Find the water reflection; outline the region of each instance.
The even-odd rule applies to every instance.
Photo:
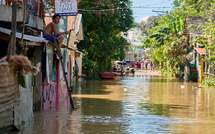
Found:
[[[137,75],[133,77],[118,77],[118,81],[114,80],[98,81],[88,81],[83,85],[79,85],[75,88],[73,98],[74,96],[75,104],[78,109],[70,111],[62,110],[55,112],[35,112],[35,121],[19,133],[24,133],[28,134],[33,133],[81,133],[85,134],[90,133],[136,133],[196,133],[215,133],[215,92],[213,87],[197,88],[192,88],[200,85],[196,83],[192,83],[180,82],[176,79],[171,78],[167,78],[163,76],[143,76]]]

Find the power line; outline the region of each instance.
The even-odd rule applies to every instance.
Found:
[[[142,13],[133,13],[136,14],[152,14],[153,12],[144,13],[146,12]]]
[[[134,8],[173,8],[171,7],[164,7],[166,6],[160,7],[151,7],[143,6],[140,6],[136,7],[131,7]]]
[[[150,5],[145,5],[148,6],[152,6],[159,5],[170,1],[172,0],[169,0],[165,1],[158,3]]]

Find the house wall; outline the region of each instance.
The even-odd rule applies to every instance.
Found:
[[[198,72],[198,79],[200,79],[201,75],[201,61],[200,63],[201,58],[199,54],[197,52],[196,64],[196,68]]]
[[[52,80],[49,85],[45,86],[43,86],[45,87],[41,89],[42,94],[41,99],[41,110],[46,110],[51,109],[56,105],[57,99],[56,100],[57,94],[57,87],[56,82],[52,82]]]
[[[41,99],[41,110],[50,111],[56,111],[64,109],[65,110],[69,110],[70,106],[70,104],[67,87],[66,83],[64,79],[63,72],[61,64],[59,60],[57,60],[55,73],[56,75],[56,81],[49,81],[51,82],[47,85],[45,84],[47,84],[46,80],[43,81],[44,85],[44,86],[41,90],[42,94]],[[69,85],[70,83],[70,67],[71,61],[67,62],[64,62],[67,67],[67,78]],[[69,55],[65,56],[68,57]]]
[[[203,71],[204,73],[204,61],[201,57],[200,54],[197,53],[196,64],[197,62],[196,67],[198,74],[198,82],[202,82],[204,74]]]
[[[0,5],[0,12],[2,13],[0,19],[0,21],[7,22],[11,22],[12,20],[12,6],[6,5]],[[20,7],[18,7],[17,10],[17,22],[22,22],[23,20],[23,12],[24,10]]]
[[[58,107],[60,110],[69,111],[70,107],[70,99],[68,95],[67,85],[66,85],[65,81],[61,81],[60,83],[59,98],[60,96]]]
[[[134,61],[134,54],[132,53],[126,53],[125,57],[125,61]]]
[[[35,28],[41,30],[43,30],[43,19],[36,17],[35,16],[26,14],[26,20],[25,20],[27,24],[25,25],[27,26],[31,26],[29,27]],[[12,6],[6,5],[0,5],[0,12],[4,14],[1,14],[0,21],[5,22],[12,22]],[[24,11],[23,8],[18,6],[17,9],[17,22],[23,22],[23,15]]]
[[[21,129],[21,128],[27,124],[32,120],[34,119],[33,110],[33,94],[32,77],[33,77],[31,73],[30,75],[26,75],[27,82],[28,84],[27,88],[23,88],[22,86],[19,86],[20,97],[20,103],[14,107],[14,124],[16,127]]]
[[[78,76],[82,76],[82,60],[83,54],[81,53],[79,57],[77,57],[79,68]]]
[[[184,77],[186,82],[188,82],[189,78],[188,80],[188,76],[190,73],[190,63],[186,63],[185,66],[184,74],[185,76]]]

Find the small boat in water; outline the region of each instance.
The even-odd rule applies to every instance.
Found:
[[[116,74],[115,72],[100,72],[101,78],[106,79],[114,79],[114,78]]]

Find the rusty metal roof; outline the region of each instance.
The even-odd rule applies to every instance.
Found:
[[[194,47],[195,50],[202,56],[202,55],[206,55],[206,50],[202,48]]]

